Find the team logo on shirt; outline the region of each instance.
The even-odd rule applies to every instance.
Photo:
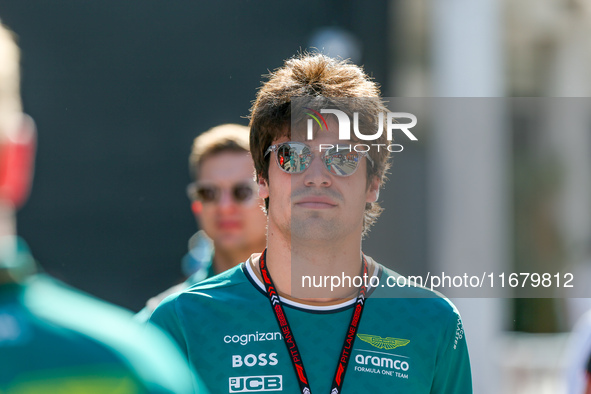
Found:
[[[356,334],[362,341],[366,342],[375,347],[379,349],[384,349],[391,350],[403,346],[405,346],[411,341],[407,339],[394,338],[390,337],[382,338],[381,336],[365,334]]]
[[[411,368],[411,361],[409,357],[400,355],[371,350],[356,349],[358,353],[353,357],[356,364],[354,368],[355,372],[369,373],[379,375],[385,375],[401,379],[409,379],[409,371]],[[405,346],[410,343],[410,340],[398,338],[388,337],[384,338],[378,335],[362,334],[357,334],[358,338],[376,348],[381,349],[390,350]]]

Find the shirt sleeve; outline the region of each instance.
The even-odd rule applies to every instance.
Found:
[[[161,304],[156,308],[150,317],[147,324],[154,324],[164,331],[178,346],[178,347],[185,356],[185,360],[189,359],[186,337],[179,317],[178,308],[178,294],[173,294],[163,300]],[[197,372],[191,366],[189,362],[194,377],[193,384],[195,393],[206,394],[210,393]]]
[[[185,357],[188,357],[188,351],[185,336],[181,326],[176,308],[177,308],[177,299],[175,294],[166,298],[153,312],[148,321],[158,326],[172,338],[185,355]]]
[[[432,394],[473,394],[470,362],[465,335],[461,318],[454,306],[454,311],[446,327],[438,355],[433,383],[431,390]]]

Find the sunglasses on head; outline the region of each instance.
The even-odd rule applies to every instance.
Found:
[[[199,184],[191,183],[188,188],[188,192],[189,198],[198,200],[204,203],[218,202],[221,198],[223,191],[228,189],[214,185],[206,184]],[[246,203],[252,200],[256,193],[256,185],[252,182],[243,182],[232,185],[229,189],[230,195],[235,203]]]
[[[285,172],[291,174],[296,174],[303,173],[310,165],[315,156],[310,147],[304,143],[298,142],[287,142],[270,146],[265,153],[265,157],[271,152],[275,152],[276,164]],[[367,152],[358,152],[351,148],[351,145],[337,145],[322,152],[321,157],[322,161],[329,172],[334,175],[346,177],[351,175],[359,168],[360,159],[365,156],[371,165],[374,165],[373,161]]]

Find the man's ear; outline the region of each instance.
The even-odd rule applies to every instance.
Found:
[[[264,199],[269,197],[269,190],[268,181],[264,179],[261,175],[260,176],[259,174],[257,184],[258,182],[258,190],[259,188],[258,194],[261,199]]]
[[[366,202],[368,203],[372,203],[376,202],[379,198],[379,193],[381,184],[378,177],[374,176],[369,185],[366,196]]]
[[[0,145],[0,199],[12,205],[15,209],[21,207],[28,197],[33,177],[35,152],[36,150],[36,127],[33,119],[26,115],[22,115],[22,119],[15,130],[11,130],[7,133],[7,137]]]
[[[202,202],[198,200],[194,200],[191,204],[191,209],[195,217],[198,218],[202,212],[203,206]]]

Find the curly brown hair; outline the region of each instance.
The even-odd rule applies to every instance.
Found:
[[[359,67],[346,60],[335,59],[319,53],[303,53],[285,61],[284,65],[268,75],[268,79],[260,88],[250,113],[250,146],[257,176],[268,182],[269,158],[264,156],[268,147],[276,140],[284,136],[291,138],[291,126],[302,121],[300,118],[293,124],[292,113],[296,117],[296,109],[292,100],[303,98],[317,107],[347,108],[347,112],[355,111],[359,113],[359,128],[375,127],[379,116],[387,111],[380,97],[379,86]],[[374,162],[373,166],[367,165],[367,187],[376,176],[382,185],[385,181],[389,165],[389,151],[385,149],[371,149],[369,153]],[[376,203],[366,203],[363,236],[376,221],[383,209]],[[374,143],[387,144],[386,133],[382,132],[381,137]],[[267,210],[269,205],[267,198],[265,204]]]

